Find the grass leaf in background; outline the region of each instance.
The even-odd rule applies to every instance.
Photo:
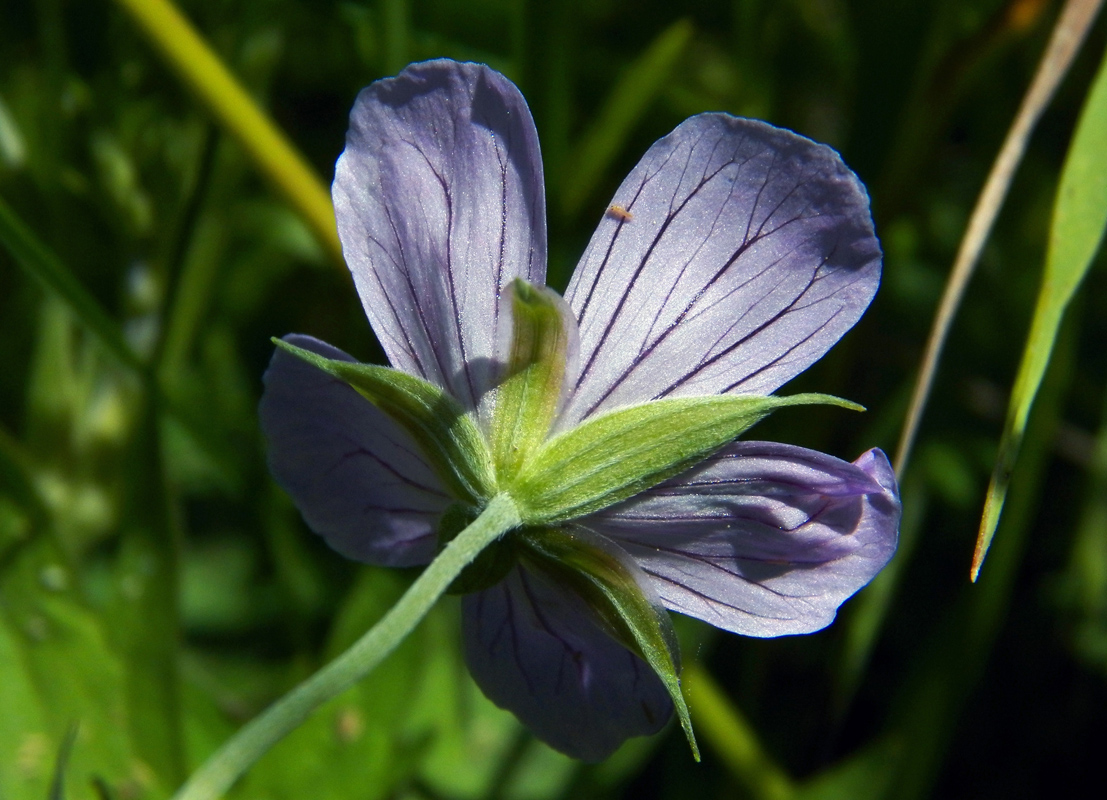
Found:
[[[671,79],[679,59],[691,38],[694,27],[686,20],[680,20],[663,31],[643,54],[626,67],[592,126],[584,133],[574,155],[570,157],[571,171],[565,180],[561,206],[565,216],[573,216],[581,210],[610,168],[611,163],[630,134],[646,113],[651,103]]]
[[[69,729],[58,750],[49,796],[49,800],[65,800],[66,795],[64,783],[72,748],[80,727],[76,724],[72,724]]]
[[[792,782],[786,773],[774,763],[760,742],[755,729],[729,700],[722,690],[698,663],[692,662],[685,667],[682,682],[697,725],[703,737],[724,761],[731,773],[755,800],[789,800],[793,795]]]
[[[1084,490],[1084,499],[1066,570],[1059,584],[1059,599],[1072,618],[1070,631],[1071,645],[1079,659],[1107,676],[1107,404],[1105,402]]]
[[[979,587],[963,584],[957,601],[941,621],[933,637],[922,645],[920,656],[898,688],[899,694],[888,735],[903,746],[888,800],[921,800],[945,795],[937,789],[943,764],[957,740],[958,731],[982,720],[964,718],[965,708],[983,676],[1001,633],[1044,486],[1054,435],[1075,362],[1077,319],[1075,314],[1069,316],[1057,335],[1055,354],[1043,376],[1039,401],[1028,418],[1022,468],[1014,475],[1012,497],[992,559],[989,578]],[[1023,721],[1016,709],[1014,720]]]
[[[67,800],[92,800],[91,779],[96,776],[112,786],[149,797],[158,795],[158,778],[135,754],[126,726],[125,681],[122,665],[109,646],[102,621],[76,598],[75,576],[50,535],[41,534],[9,556],[0,570],[0,705],[4,710],[0,733],[0,796],[8,800],[40,800],[48,796],[57,751],[74,722],[80,728],[64,775]]]
[[[878,740],[838,763],[821,772],[794,791],[793,800],[881,800],[895,796],[889,793],[902,752],[902,746],[896,738],[888,737]]]
[[[112,645],[120,656],[126,677],[126,697],[129,727],[137,754],[156,772],[166,786],[178,785],[187,777],[178,670],[180,638],[178,606],[178,543],[162,460],[157,409],[149,399],[136,425],[126,464],[126,485],[118,555],[115,564],[114,598],[109,612]]]
[[[844,717],[867,671],[873,650],[887,619],[905,568],[910,562],[919,541],[929,501],[922,480],[909,475],[900,485],[904,511],[900,527],[900,536],[896,556],[874,580],[860,592],[851,605],[848,614],[841,622],[844,628],[844,641],[836,675],[835,713],[839,721]]]
[[[1107,61],[1105,57],[1085,103],[1063,169],[1055,201],[1044,276],[1029,334],[1009,404],[1007,418],[987,496],[971,570],[971,577],[975,581],[996,530],[1026,428],[1028,416],[1049,362],[1065,310],[1098,251],[1107,222]]]
[[[193,91],[250,155],[264,176],[274,184],[308,222],[320,243],[338,265],[345,267],[337,235],[330,195],[313,170],[283,133],[261,109],[187,20],[169,0],[117,0],[147,35],[187,86]]]
[[[48,292],[58,297],[113,356],[123,364],[141,373],[144,369],[141,362],[123,338],[118,325],[59,259],[35,237],[31,231],[0,198],[0,241],[18,264]]]

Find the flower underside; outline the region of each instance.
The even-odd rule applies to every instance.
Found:
[[[579,266],[563,299],[545,287],[545,216],[537,138],[526,106],[514,85],[485,66],[440,61],[420,64],[364,90],[354,109],[346,149],[336,168],[334,198],[343,247],[366,311],[393,368],[366,365],[308,336],[279,340],[260,409],[274,473],[318,533],[340,552],[358,560],[398,566],[424,564],[497,496],[511,496],[523,525],[480,554],[453,584],[462,598],[466,661],[483,691],[554,747],[582,759],[602,759],[629,736],[655,733],[676,710],[695,749],[679,683],[679,656],[665,608],[698,617],[727,630],[761,637],[808,632],[829,624],[839,604],[872,578],[894,551],[900,509],[894,480],[884,454],[871,450],[852,464],[794,446],[735,440],[777,407],[815,403],[859,407],[825,395],[774,396],[770,393],[822,355],[858,319],[877,288],[880,258],[863,188],[831,149],[762,123],[712,113],[694,117],[653,146],[617,192]]]

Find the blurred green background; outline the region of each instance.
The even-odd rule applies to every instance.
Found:
[[[273,335],[308,332],[369,361],[382,359],[350,281],[288,204],[175,76],[121,6],[107,0],[0,0],[0,199],[9,243],[0,256],[0,798],[164,798],[236,728],[367,629],[399,595],[413,574],[354,565],[331,552],[311,533],[267,473],[255,412]],[[680,619],[692,713],[706,757],[695,765],[679,730],[629,743],[604,765],[580,765],[547,750],[475,690],[459,657],[456,598],[444,601],[406,644],[363,684],[331,703],[257,765],[233,795],[244,798],[666,798],[1027,798],[1066,796],[1102,783],[1102,744],[1107,738],[1107,282],[1101,254],[1069,316],[1033,416],[1000,530],[978,585],[966,580],[980,509],[1038,284],[1058,174],[1107,34],[1101,19],[1036,132],[953,332],[903,491],[905,509],[900,554],[821,634],[775,640],[741,639]],[[563,288],[614,188],[650,144],[690,114],[713,109],[766,119],[837,147],[869,187],[886,256],[883,288],[864,320],[830,355],[788,387],[847,396],[871,409],[864,416],[817,408],[777,413],[754,433],[852,458],[870,446],[894,447],[931,319],[972,205],[1036,66],[1061,4],[1044,0],[562,0],[188,0],[179,6],[328,183],[357,90],[413,61],[442,56],[486,62],[518,82],[537,120],[547,178],[551,286]],[[47,290],[18,264],[36,263],[74,291]],[[11,231],[26,233],[18,261]]]

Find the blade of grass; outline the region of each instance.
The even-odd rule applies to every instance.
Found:
[[[43,524],[51,517],[47,505],[34,481],[30,458],[24,451],[21,444],[4,428],[0,426],[0,485],[4,486],[0,494],[9,494],[30,517],[32,524],[37,525]]]
[[[704,668],[695,662],[685,665],[682,677],[682,684],[702,737],[722,759],[734,778],[757,800],[788,800],[794,796],[794,787],[790,778],[767,754],[759,741],[754,727],[748,722]]]
[[[818,773],[798,787],[794,795],[794,800],[881,800],[888,797],[903,750],[902,744],[895,737],[883,737],[876,739],[859,750]]]
[[[1043,280],[1028,337],[1010,400],[1006,422],[987,496],[971,569],[971,578],[975,582],[996,530],[1026,428],[1028,416],[1048,365],[1065,311],[1099,249],[1107,223],[1107,60],[1105,56],[1081,114],[1062,172],[1055,202]]]
[[[65,800],[65,778],[71,752],[79,730],[79,725],[75,722],[72,723],[59,747],[55,763],[55,767],[48,800]]]
[[[845,621],[843,649],[837,665],[835,679],[834,714],[839,725],[843,721],[864,676],[878,638],[893,601],[904,569],[911,561],[929,506],[925,483],[915,471],[907,476],[900,487],[904,513],[901,521],[899,539],[896,556],[867,587],[863,589],[852,603]]]
[[[584,135],[577,148],[570,179],[566,181],[562,198],[562,212],[571,217],[582,208],[634,127],[642,118],[651,103],[671,76],[679,58],[684,51],[693,33],[692,24],[686,20],[679,20],[663,31],[651,44],[647,50],[630,64],[613,89],[595,123]]]
[[[410,62],[410,9],[407,0],[383,0],[380,5],[383,21],[385,52],[385,67],[388,74],[397,74]]]
[[[1014,477],[1012,497],[992,558],[989,580],[978,586],[963,585],[961,596],[938,625],[936,632],[919,650],[923,655],[901,685],[889,735],[902,743],[902,762],[888,798],[899,800],[921,800],[935,796],[934,791],[946,755],[957,743],[960,716],[981,683],[1003,625],[1043,487],[1043,483],[1062,403],[1072,375],[1077,341],[1075,320],[1071,314],[1062,331],[1027,431],[1021,468]]]
[[[312,168],[279,128],[260,108],[191,24],[169,0],[115,0],[136,23],[182,80],[241,145],[262,172],[289,201],[307,223],[324,249],[336,264],[346,267],[337,235],[332,204],[329,193]]]
[[[94,298],[50,250],[43,245],[2,199],[0,199],[0,241],[29,276],[36,281],[48,292],[60,297],[87,329],[97,338],[104,348],[122,364],[144,375],[146,367],[123,338],[119,327]]]
[[[1089,650],[1098,650],[1092,643],[1103,636],[1097,630],[1107,618],[1107,538],[1104,534],[1107,529],[1107,401],[1105,403],[1091,461],[1088,467],[1083,501],[1066,572],[1064,595],[1079,620],[1074,638],[1077,644],[1076,650],[1086,656]]]
[[[56,255],[40,241],[0,198],[0,241],[29,276],[40,284],[47,293],[59,298],[87,331],[98,340],[101,346],[122,365],[134,371],[157,397],[158,401],[188,432],[205,451],[218,457],[229,445],[209,432],[209,424],[193,410],[166,394],[153,377],[149,368],[134,352],[123,337],[119,326]]]
[[[178,653],[180,645],[178,602],[179,544],[169,492],[166,485],[160,443],[159,411],[148,400],[140,412],[129,451],[125,476],[125,497],[116,565],[116,590],[109,614],[111,643],[121,658],[125,679],[125,699],[134,751],[160,776],[165,785],[177,786],[187,775],[182,724]]]
[[[1075,57],[1102,4],[1102,0],[1068,0],[1059,18],[1031,85],[1027,92],[975,206],[958,252],[933,325],[897,449],[895,464],[896,475],[903,476],[932,386],[939,359],[966,288],[1008,190],[1016,169],[1022,159],[1031,133]]]

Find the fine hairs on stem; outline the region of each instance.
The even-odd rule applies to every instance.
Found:
[[[502,494],[492,499],[480,516],[448,544],[382,619],[347,650],[275,703],[240,730],[207,761],[174,796],[174,800],[214,800],[224,794],[240,776],[278,741],[298,726],[321,705],[347,689],[374,669],[416,626],[459,574],[489,544],[520,523],[519,512],[510,496]]]

